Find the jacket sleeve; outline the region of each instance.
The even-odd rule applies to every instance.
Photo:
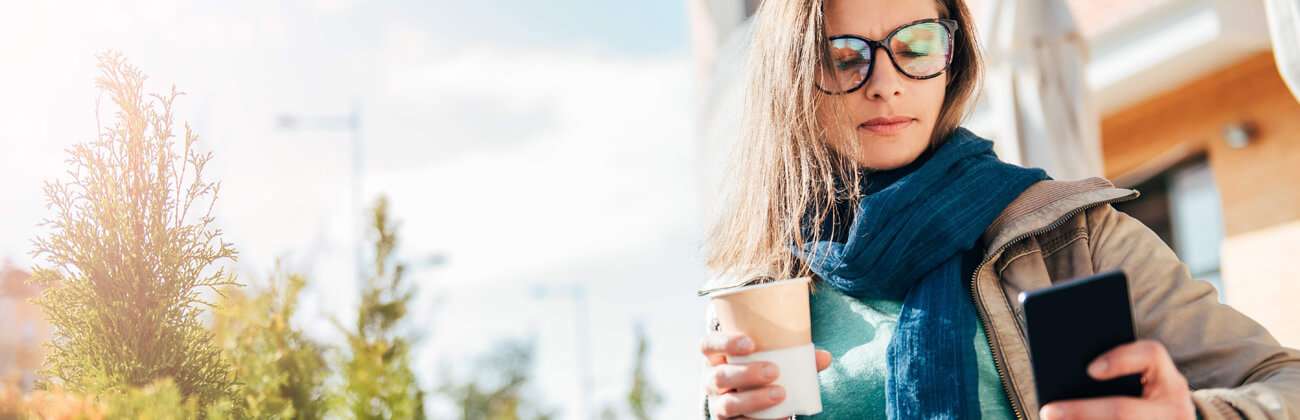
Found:
[[[1140,338],[1157,340],[1167,348],[1179,370],[1188,380],[1198,414],[1205,419],[1277,419],[1300,418],[1300,351],[1282,346],[1263,326],[1231,307],[1219,302],[1216,290],[1207,282],[1192,279],[1188,269],[1156,234],[1136,219],[1105,205],[1090,209],[1087,218],[1093,264],[1096,272],[1122,268],[1129,278],[1137,333]]]

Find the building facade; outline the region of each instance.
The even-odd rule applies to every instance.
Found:
[[[31,303],[31,299],[39,295],[40,289],[27,283],[30,274],[5,261],[0,267],[0,320],[3,320],[3,329],[0,329],[0,386],[15,386],[25,392],[33,390],[44,355],[44,343],[49,339],[51,328],[39,307]]]

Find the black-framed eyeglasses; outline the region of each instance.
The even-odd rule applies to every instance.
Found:
[[[861,88],[873,73],[876,48],[883,48],[898,71],[909,78],[921,80],[937,77],[949,67],[953,59],[954,37],[959,24],[953,19],[933,18],[914,21],[894,29],[881,42],[854,35],[840,35],[829,38],[827,45],[827,59],[818,72],[817,87],[826,94],[841,94],[850,93]]]

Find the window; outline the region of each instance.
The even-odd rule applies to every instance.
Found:
[[[1174,166],[1152,178],[1134,187],[1142,193],[1142,197],[1136,200],[1115,204],[1116,208],[1127,213],[1145,224],[1158,234],[1174,251],[1187,266],[1193,278],[1211,283],[1217,289],[1220,301],[1224,301],[1225,293],[1220,273],[1220,250],[1223,238],[1222,207],[1213,174],[1204,156]]]

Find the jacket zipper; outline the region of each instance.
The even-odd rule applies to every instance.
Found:
[[[1005,366],[1002,362],[1002,356],[1000,348],[995,343],[996,339],[986,314],[987,310],[979,298],[977,293],[978,275],[983,268],[992,259],[983,259],[972,274],[970,292],[972,300],[981,316],[979,317],[985,331],[985,335],[993,357],[994,365],[1005,393],[1009,398],[1013,412],[1018,420],[1026,419],[1023,404],[1018,393],[1013,392]],[[1095,207],[1112,203],[1126,201],[1137,198],[1133,193],[1125,196],[1093,203],[1073,210],[1045,227],[1034,230],[1018,236],[1002,245],[995,252],[987,254],[993,256],[998,255],[1011,246],[1025,239],[1056,229],[1078,214]]]

